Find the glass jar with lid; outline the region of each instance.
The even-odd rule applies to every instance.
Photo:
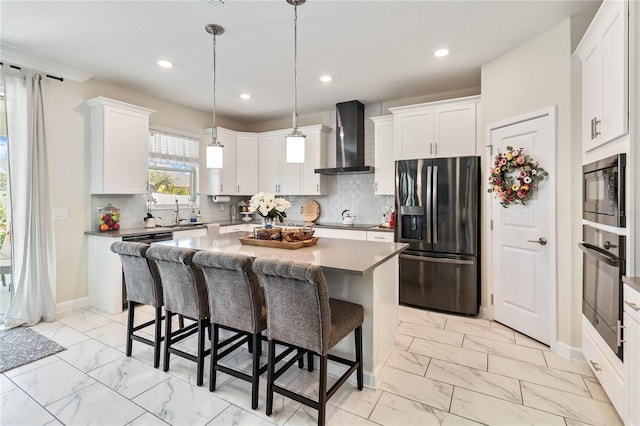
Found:
[[[98,214],[98,229],[101,231],[118,231],[120,228],[120,209],[115,207],[108,203],[106,206],[98,208],[97,212]]]

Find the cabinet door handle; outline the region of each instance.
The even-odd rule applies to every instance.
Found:
[[[237,187],[237,189],[238,187],[237,192],[240,193],[240,186],[238,183]]]
[[[316,184],[316,192],[319,193],[319,184]]]
[[[591,133],[590,137],[592,141],[594,138],[594,118],[592,118],[590,122],[590,129]]]
[[[617,322],[617,345],[619,349],[624,342],[625,344],[624,338],[623,340],[622,329],[626,327],[625,326],[624,327],[619,319]]]
[[[597,365],[599,364],[595,362],[590,360],[591,361],[589,361],[593,369],[597,372],[603,370]]]
[[[632,302],[628,301],[625,301],[623,302],[635,311],[640,311],[640,306]]]
[[[437,155],[438,149],[438,143],[436,143],[438,142],[434,143],[434,154]]]
[[[594,138],[596,138],[601,135],[601,132],[598,131],[598,125],[601,124],[601,120],[597,120],[596,116],[595,118],[594,116]]]

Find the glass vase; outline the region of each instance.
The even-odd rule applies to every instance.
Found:
[[[274,222],[274,218],[270,217],[263,217],[263,226],[265,229],[269,229],[273,228]]]

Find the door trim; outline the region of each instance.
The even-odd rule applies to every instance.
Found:
[[[557,106],[554,105],[503,120],[487,125],[486,130],[486,143],[485,170],[488,170],[489,165],[493,158],[491,139],[491,132],[501,128],[548,116],[547,125],[552,126],[551,130],[553,150],[557,153]],[[487,281],[487,299],[482,311],[487,315],[490,320],[494,320],[494,306],[491,302],[491,296],[494,292],[493,279],[493,258],[492,254],[493,240],[493,235],[490,224],[493,219],[494,209],[501,208],[499,204],[492,202],[493,194],[483,191],[485,195],[486,206],[485,211],[489,220],[485,220],[484,227],[485,235],[487,235],[487,248],[483,264]],[[557,259],[556,246],[557,236],[556,223],[554,219],[554,227],[550,230],[553,234],[552,243],[548,248],[550,252],[549,257],[554,279],[553,286],[554,290],[548,293],[551,318],[549,324],[550,347],[551,351],[556,352],[558,323],[557,308],[557,294],[558,290],[557,273]],[[554,154],[554,164],[545,164],[545,169],[555,176],[556,172],[556,163]],[[550,199],[550,210],[556,214],[556,195]],[[553,178],[554,186],[557,182]]]

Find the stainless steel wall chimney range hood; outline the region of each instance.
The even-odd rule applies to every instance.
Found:
[[[332,168],[314,169],[315,173],[330,175],[353,173],[373,173],[374,167],[364,165],[364,105],[356,100],[336,104],[336,167]]]

